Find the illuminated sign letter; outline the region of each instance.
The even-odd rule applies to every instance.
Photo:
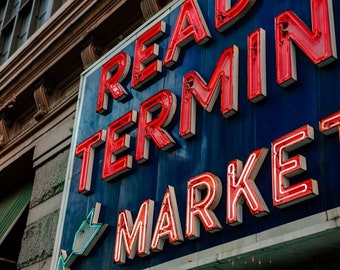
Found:
[[[251,214],[259,217],[268,214],[269,210],[262,197],[254,181],[269,149],[263,148],[252,152],[243,168],[242,161],[236,159],[228,164],[227,189],[227,224],[236,225],[242,223],[242,206],[245,200],[250,210]]]
[[[170,244],[180,244],[184,240],[179,216],[177,202],[175,193],[175,189],[171,186],[168,186],[163,200],[158,218],[151,243],[151,251],[159,251],[163,250],[164,242],[165,238],[168,238]]]
[[[309,143],[314,140],[314,131],[312,127],[306,125],[276,140],[272,144],[272,177],[273,205],[279,208],[282,208],[302,201],[318,195],[318,185],[316,180],[308,179],[293,185],[289,185],[289,178],[298,174],[307,169],[305,156],[297,155],[288,159],[288,154],[289,152]]]
[[[104,158],[103,162],[102,179],[105,180],[110,180],[125,172],[130,170],[132,167],[132,155],[126,155],[118,159],[117,160],[115,156],[130,148],[130,136],[126,133],[123,137],[118,135],[136,123],[137,119],[137,112],[133,110],[111,123],[108,128],[107,133],[107,137]]]
[[[187,138],[195,135],[196,123],[196,100],[200,103],[203,108],[209,112],[211,111],[219,93],[221,90],[221,112],[225,118],[234,114],[238,108],[238,63],[239,59],[238,55],[239,51],[237,46],[233,46],[223,51],[211,76],[208,85],[196,71],[192,71],[185,75],[183,79],[182,96],[179,131],[180,136]]]
[[[186,230],[185,237],[190,239],[194,239],[200,237],[200,227],[199,220],[203,223],[205,230],[212,233],[218,231],[222,229],[221,225],[213,211],[218,204],[220,200],[222,192],[222,185],[220,179],[216,176],[210,173],[204,173],[200,175],[193,178],[188,181],[187,192],[187,199],[186,222]],[[201,198],[202,189],[207,191],[204,197],[205,198]]]
[[[238,0],[236,4],[231,8],[231,0],[215,0],[215,28],[220,32],[222,32],[227,29],[234,24],[238,20],[241,18],[249,11],[256,1],[257,0]]]
[[[160,60],[155,60],[159,54],[159,48],[158,44],[152,43],[164,34],[166,26],[165,22],[161,21],[147,31],[136,39],[134,58],[133,65],[133,71],[131,81],[131,86],[136,89],[140,88],[144,84],[153,78],[159,73],[160,73],[162,68],[162,64]]]
[[[248,92],[247,96],[249,100],[255,103],[261,100],[265,97],[267,92],[266,81],[266,52],[265,31],[261,28],[248,35]]]
[[[303,51],[314,64],[318,64],[320,66],[324,66],[337,59],[336,50],[332,1],[330,0],[311,0],[312,31],[291,11],[286,11],[279,15],[275,19],[276,50],[277,72],[277,83],[284,87],[288,86],[297,80],[296,72],[295,53],[295,49],[291,42],[293,42]]]
[[[145,256],[149,255],[150,251],[150,243],[152,227],[152,223],[154,208],[154,202],[151,200],[145,200],[140,207],[139,212],[134,224],[132,220],[131,212],[127,210],[123,210],[119,215],[118,218],[116,235],[114,251],[114,263],[119,264],[124,264],[126,260],[126,256],[127,254],[129,259],[133,259],[137,251],[137,256]]]
[[[130,56],[123,52],[120,52],[107,62],[103,65],[101,73],[100,82],[98,93],[96,111],[99,113],[105,113],[108,109],[108,94],[110,93],[113,98],[119,100],[124,99],[127,95],[126,91],[120,83],[124,80],[129,70],[131,61]]]
[[[338,132],[339,138],[339,142],[340,140],[340,111],[337,112],[323,119],[319,122],[319,129],[323,134],[328,135]]]
[[[152,138],[156,145],[162,150],[166,150],[172,147],[175,143],[172,137],[162,128],[167,126],[171,121],[175,112],[177,103],[176,96],[167,90],[162,90],[150,98],[144,101],[140,106],[140,117],[138,125],[138,130],[136,146],[136,152],[135,157],[137,162],[141,163],[148,160],[149,152],[149,139]],[[158,114],[156,118],[152,120],[153,112]]]
[[[101,130],[96,133],[77,146],[75,152],[75,156],[80,157],[83,159],[81,168],[78,192],[84,194],[90,191],[91,185],[93,162],[95,153],[95,149],[103,143],[105,142],[106,136],[106,130]]]
[[[80,226],[75,234],[71,254],[70,252],[69,256],[65,250],[61,250],[61,253],[59,257],[58,264],[56,269],[62,269],[67,270],[73,263],[78,256],[88,256],[91,251],[108,226],[108,224],[103,223],[99,223],[98,220],[100,215],[101,207],[101,203],[95,203],[95,205]]]
[[[211,35],[198,4],[196,0],[188,0],[183,3],[176,22],[173,33],[171,37],[167,51],[164,60],[163,64],[167,67],[169,67],[176,63],[178,59],[180,53],[180,49],[194,39],[196,43],[203,44],[207,42],[210,39]]]

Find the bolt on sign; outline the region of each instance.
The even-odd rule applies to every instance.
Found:
[[[340,157],[339,138],[340,116],[340,64],[337,58],[336,44],[340,35],[339,20],[334,20],[334,14],[340,14],[340,2],[328,0],[273,1],[249,0],[186,0],[175,1],[83,73],[82,77],[72,152],[65,189],[66,197],[61,227],[60,254],[57,269],[140,269],[152,267],[162,269],[180,266],[179,259],[190,254],[204,255],[206,250],[216,247],[227,247],[228,243],[332,209],[340,207]]]

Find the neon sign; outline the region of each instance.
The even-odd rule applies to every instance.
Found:
[[[328,136],[340,131],[340,113],[334,111],[313,123],[291,120],[272,122],[268,115],[273,109],[268,80],[274,81],[279,86],[283,96],[288,95],[281,88],[290,88],[297,84],[297,65],[295,47],[299,48],[304,56],[311,61],[310,65],[319,69],[334,62],[337,57],[332,1],[324,0],[310,0],[312,26],[308,27],[304,20],[290,10],[275,15],[272,37],[273,42],[268,42],[268,31],[264,26],[249,28],[245,46],[226,42],[230,28],[237,28],[239,19],[245,20],[258,2],[254,0],[240,0],[231,6],[231,1],[215,0],[213,12],[207,12],[206,1],[186,0],[181,2],[172,25],[166,20],[157,21],[136,37],[130,48],[121,50],[106,58],[96,76],[96,87],[88,86],[92,92],[92,108],[96,120],[91,134],[85,132],[75,146],[75,156],[79,166],[79,171],[74,178],[78,186],[77,192],[90,198],[99,193],[93,179],[102,180],[104,186],[126,185],[128,181],[134,180],[135,189],[148,194],[139,202],[122,204],[134,207],[134,213],[117,202],[117,217],[112,225],[115,229],[113,245],[113,262],[118,265],[124,264],[138,256],[144,258],[157,252],[162,253],[165,243],[172,245],[184,245],[189,241],[199,240],[202,233],[217,234],[224,230],[226,225],[233,228],[243,223],[243,209],[246,205],[252,218],[270,217],[272,209],[281,209],[307,201],[320,195],[318,178],[310,175],[307,164],[311,154],[306,149],[320,140],[318,132]],[[198,159],[203,165],[188,162],[192,167],[181,167],[182,160],[189,160],[186,154],[204,155],[193,150],[195,144],[206,144],[205,151],[209,146],[219,147],[219,141],[214,141],[215,135],[220,139],[237,141],[236,145],[224,143],[231,148],[216,150],[211,158],[213,164],[232,148],[234,155],[224,159],[223,174],[214,172],[215,166],[204,166],[210,160]],[[176,163],[174,172],[157,164],[152,168],[163,177],[154,183],[157,187],[155,194],[149,193],[154,187],[148,182],[154,173],[143,174],[149,164],[156,163],[159,156],[164,157],[167,167],[172,167],[170,156]],[[199,121],[211,115],[216,116],[215,128],[222,125],[221,130],[209,130]],[[262,127],[266,129],[278,129],[268,138],[260,138],[246,133],[250,130],[255,133]],[[270,204],[266,193],[258,187],[263,185],[261,171],[266,171],[271,199]],[[275,66],[268,67],[268,43],[275,52]],[[255,125],[257,113],[270,119],[264,124]],[[185,69],[184,59],[195,62],[190,70]],[[248,151],[237,158],[237,151],[244,147]],[[220,103],[220,112],[213,111],[216,102]],[[246,125],[237,127],[237,122],[245,120]],[[246,139],[242,141],[234,139],[237,135]],[[163,169],[170,176],[164,180]],[[201,60],[209,64],[202,69]],[[228,129],[228,124],[240,129]],[[245,110],[245,99],[250,109]],[[119,196],[124,196],[119,186]],[[193,59],[199,53],[200,60]],[[186,170],[183,177],[180,170]],[[212,49],[218,45],[219,50]],[[240,81],[241,76],[246,83]]]
[[[314,32],[309,31],[296,16],[290,12],[285,12],[277,16],[275,25],[276,35],[277,82],[283,86],[290,84],[291,80],[295,80],[296,64],[291,60],[295,57],[292,49],[291,40],[297,44],[315,64],[325,65],[336,58],[334,31],[334,26],[330,1],[311,0]],[[180,137],[187,138],[193,136],[195,132],[195,104],[197,100],[205,110],[211,111],[217,98],[218,93],[221,92],[221,114],[227,118],[237,112],[237,101],[238,53],[238,47],[234,45],[221,53],[208,85],[195,70],[183,76],[182,98],[180,120]],[[167,126],[171,120],[176,109],[176,97],[168,90],[163,90],[141,103],[136,150],[136,161],[143,164],[148,158],[149,142],[150,138],[161,150],[166,150],[174,146],[174,140],[163,127]],[[209,35],[204,18],[199,9],[197,2],[192,0],[183,4],[172,35],[163,65],[168,66],[178,58],[181,46],[192,40],[199,43],[207,39]],[[97,112],[101,113],[106,110],[109,97],[119,100],[126,95],[126,91],[120,86],[120,82],[126,77],[130,64],[130,57],[124,53],[119,53],[103,65],[97,104]],[[265,96],[263,65],[264,61],[261,57],[264,53],[264,30],[260,29],[249,35],[248,65],[249,75],[248,86],[248,96],[250,100]],[[133,70],[141,70],[135,65],[144,66],[142,75],[134,75],[133,77],[144,78],[143,81],[151,80],[156,74],[159,69],[160,59],[155,60],[157,44],[151,42],[157,39],[164,28],[163,22],[158,24],[136,39],[136,55],[140,56],[139,52],[144,52],[143,61],[136,57]],[[106,141],[107,149],[113,147],[115,151],[121,152],[129,148],[126,134],[122,137],[115,135],[123,144],[119,145],[110,141]],[[128,170],[131,156],[125,156],[125,164],[110,174],[120,174]],[[86,169],[90,163],[88,159],[83,159],[83,168],[80,183],[86,183]],[[91,144],[78,146],[78,153],[86,152],[95,147]],[[162,113],[156,118],[152,120],[152,112],[160,108]],[[120,127],[127,128],[134,124],[132,119]],[[137,112],[131,112],[121,118],[130,119]],[[111,159],[108,149],[104,165],[112,163],[106,160]],[[108,70],[115,70],[114,74],[107,78]],[[105,167],[104,179],[110,178]],[[307,40],[301,41],[297,36],[303,36]],[[136,81],[132,86],[140,85]],[[319,32],[324,34],[317,36]],[[93,141],[92,137],[88,140]]]
[[[101,203],[96,203],[80,226],[75,234],[71,253],[67,254],[66,250],[61,250],[61,253],[59,257],[57,268],[59,270],[69,269],[69,268],[73,263],[78,256],[87,256],[107,228],[108,224],[100,223],[98,222],[101,209]]]

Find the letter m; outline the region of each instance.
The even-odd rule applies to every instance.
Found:
[[[115,243],[114,252],[114,263],[119,264],[124,264],[126,259],[127,254],[129,259],[134,259],[136,252],[140,256],[146,256],[150,254],[150,248],[152,225],[153,216],[154,208],[154,202],[151,200],[147,200],[142,203],[139,212],[134,224],[132,220],[131,212],[127,210],[124,210],[119,214],[118,219]]]
[[[209,112],[211,111],[218,96],[219,92],[221,92],[221,112],[224,117],[229,117],[237,111],[238,101],[238,51],[238,47],[234,45],[223,51],[211,76],[209,83],[206,83],[202,77],[196,71],[192,71],[185,75],[183,79],[182,95],[179,130],[180,136],[186,139],[194,135],[196,130],[196,101],[198,101],[205,110]]]

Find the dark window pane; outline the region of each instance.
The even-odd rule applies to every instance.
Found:
[[[36,29],[37,29],[43,25],[47,20],[48,8],[49,5],[48,4],[49,1],[47,0],[40,0],[38,6],[36,16],[37,21],[37,25]]]
[[[5,62],[8,59],[9,55],[10,44],[11,34],[13,33],[9,32],[5,33],[4,32],[3,35],[1,45],[0,58],[0,62],[1,64]]]
[[[5,12],[6,2],[0,2],[0,26],[2,22],[3,21]]]
[[[17,41],[18,39],[16,48],[18,48],[26,41],[28,36],[29,20],[30,14],[28,13],[22,13],[18,19],[19,20],[18,23],[17,39]]]

